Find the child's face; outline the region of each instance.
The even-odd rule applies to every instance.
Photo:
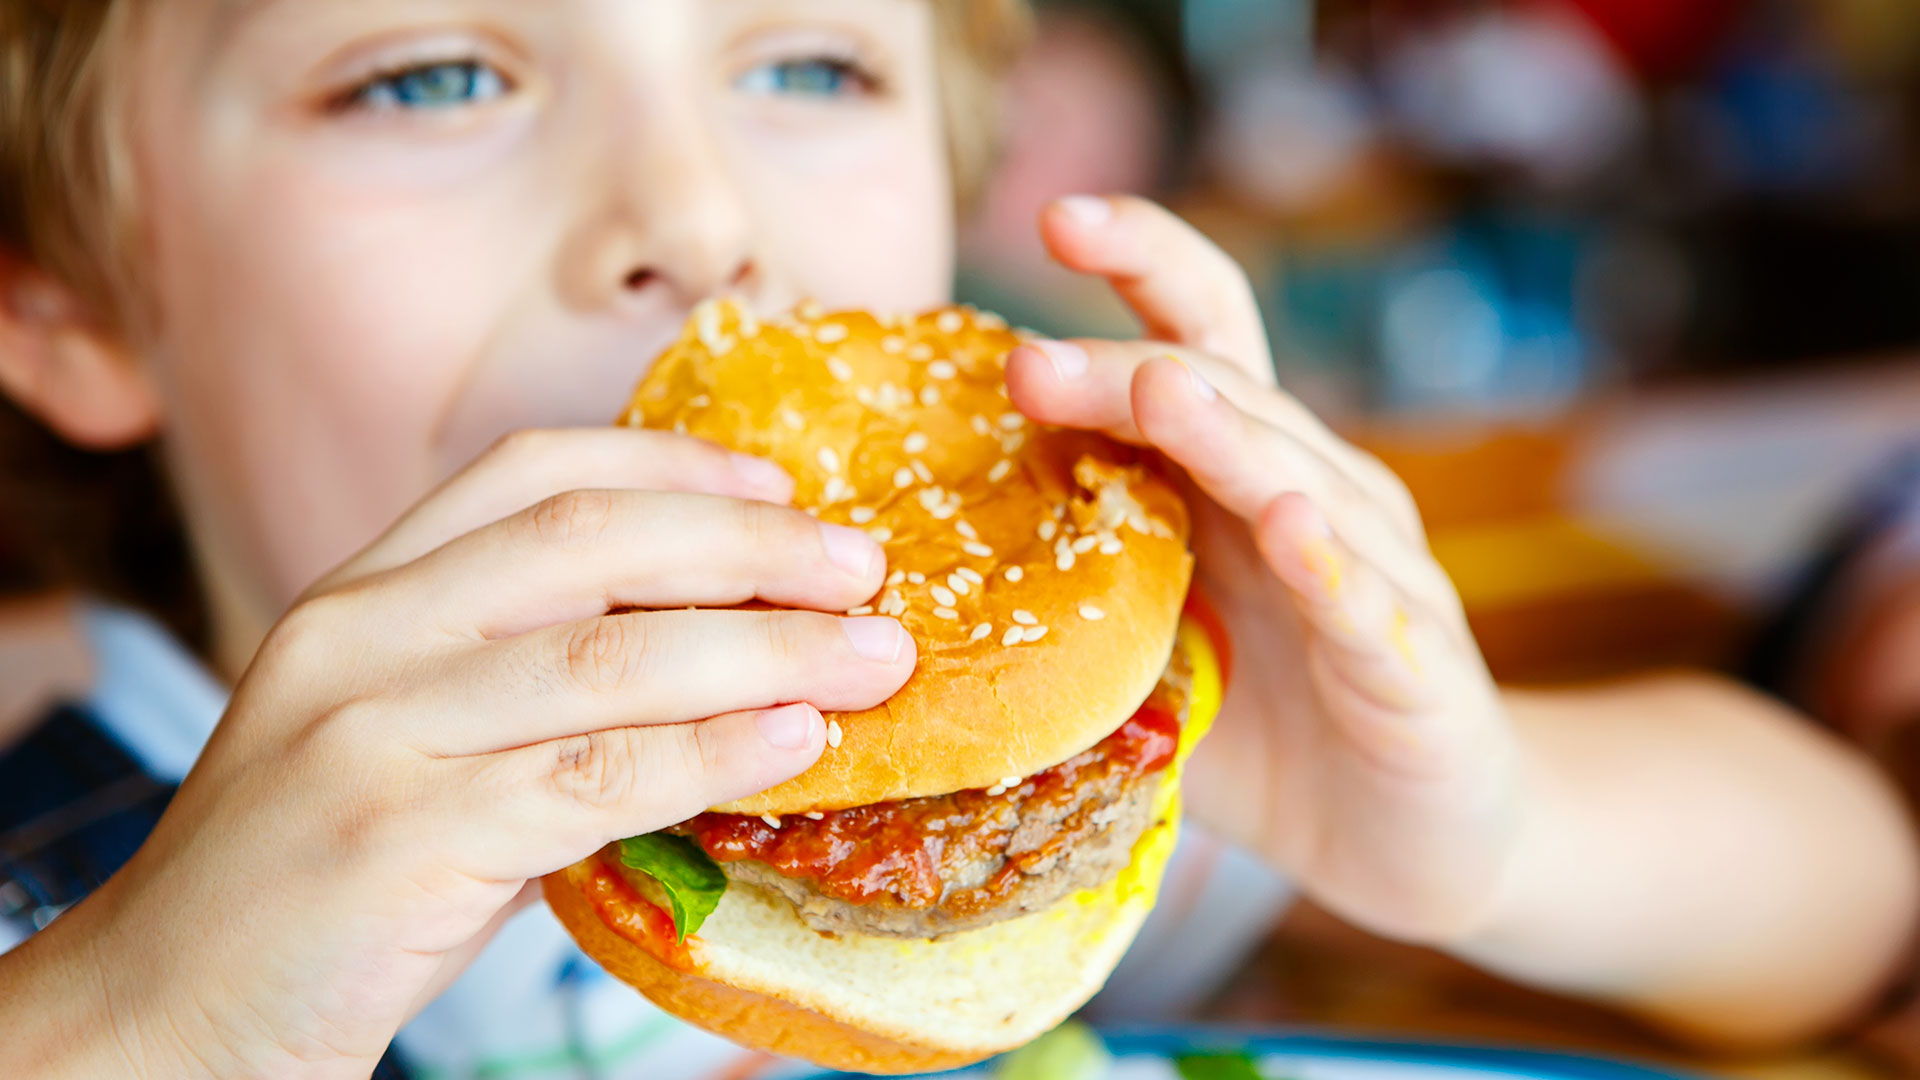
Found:
[[[735,291],[772,310],[811,295],[827,304],[913,309],[942,301],[949,287],[951,198],[935,75],[933,15],[924,0],[175,0],[147,7],[134,76],[138,197],[148,230],[144,273],[161,319],[143,358],[159,386],[172,465],[219,591],[269,617],[330,565],[373,537],[432,485],[509,429],[610,423],[648,362],[703,296]]]

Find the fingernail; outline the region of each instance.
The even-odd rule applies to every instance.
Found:
[[[1032,343],[1047,358],[1057,378],[1063,381],[1073,381],[1088,372],[1090,364],[1089,356],[1084,348],[1068,342],[1047,340]]]
[[[881,616],[841,619],[843,630],[855,652],[864,659],[890,664],[899,658],[904,638],[904,630],[894,618]]]
[[[805,749],[811,743],[817,712],[812,706],[801,703],[764,711],[757,716],[757,724],[764,740],[776,749],[787,750]]]
[[[1087,226],[1103,225],[1111,220],[1113,213],[1112,205],[1107,199],[1095,196],[1083,195],[1063,197],[1059,202],[1060,208],[1079,224]]]
[[[875,564],[881,557],[877,543],[865,533],[853,528],[822,523],[821,528],[823,546],[830,561],[848,574],[858,577],[866,577],[876,569]]]
[[[1218,398],[1218,393],[1214,386],[1191,364],[1177,356],[1169,354],[1170,358],[1181,365],[1187,372],[1190,378],[1195,393],[1202,401],[1212,401]]]
[[[790,476],[777,465],[765,459],[734,452],[730,457],[731,466],[738,476],[754,488],[773,493],[784,493],[790,491],[792,481]]]

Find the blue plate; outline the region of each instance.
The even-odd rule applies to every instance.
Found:
[[[1181,1027],[1102,1030],[1101,1035],[1114,1059],[1110,1080],[1177,1080],[1173,1059],[1195,1053],[1243,1053],[1253,1059],[1267,1080],[1473,1080],[1478,1077],[1511,1080],[1697,1080],[1667,1070],[1577,1055],[1523,1050],[1343,1038],[1232,1027]],[[992,1062],[978,1066],[934,1075],[943,1080],[991,1080]],[[816,1080],[846,1077],[850,1074],[824,1074]]]

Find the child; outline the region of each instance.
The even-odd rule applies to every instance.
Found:
[[[874,544],[785,507],[791,481],[767,465],[667,435],[598,427],[696,301],[723,290],[775,310],[810,294],[828,305],[917,309],[945,297],[955,176],[978,158],[968,129],[1010,8],[955,0],[574,0],[540,5],[493,1],[0,0],[0,170],[13,249],[0,284],[0,384],[17,404],[76,445],[125,446],[159,436],[203,580],[211,658],[233,691],[217,730],[169,803],[127,769],[116,780],[159,820],[138,852],[98,890],[0,960],[0,1071],[10,1075],[367,1075],[403,1024],[466,969],[546,870],[806,769],[825,739],[818,710],[869,707],[908,677],[915,646],[892,620],[832,616],[870,595],[886,572]],[[1796,1037],[1831,1026],[1876,991],[1916,905],[1913,845],[1896,802],[1856,759],[1751,697],[1693,678],[1569,696],[1501,695],[1488,679],[1403,488],[1280,393],[1247,282],[1229,260],[1164,211],[1130,199],[1077,198],[1050,208],[1041,229],[1065,266],[1109,280],[1146,326],[1149,342],[1042,342],[1009,358],[1014,403],[1032,418],[1151,444],[1191,481],[1201,588],[1218,604],[1240,655],[1237,683],[1191,788],[1194,814],[1280,866],[1325,905],[1376,931],[1441,946],[1511,975],[1615,1002],[1706,1038],[1747,1043]],[[67,713],[23,744],[50,759],[90,718]],[[149,656],[131,668],[190,684],[175,662]],[[781,606],[769,614],[718,610],[753,595]]]

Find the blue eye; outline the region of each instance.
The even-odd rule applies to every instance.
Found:
[[[377,77],[354,92],[353,103],[369,108],[426,109],[445,109],[489,101],[503,96],[507,89],[505,78],[491,65],[469,60],[429,63]]]
[[[810,96],[831,97],[871,89],[874,80],[852,62],[827,58],[812,58],[771,63],[754,69],[741,76],[735,85],[743,91],[761,94],[790,94]]]

